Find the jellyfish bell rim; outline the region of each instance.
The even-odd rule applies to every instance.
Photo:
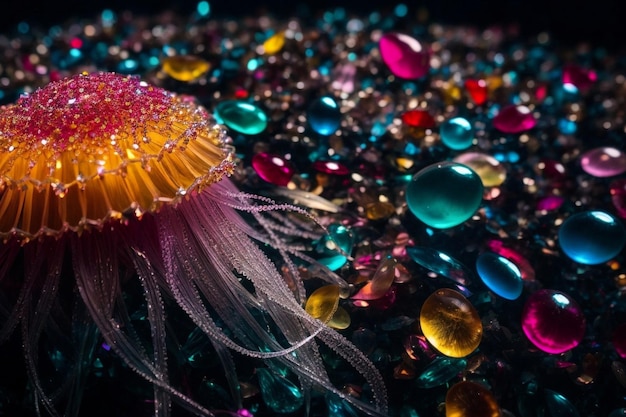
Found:
[[[225,129],[215,121],[205,108],[183,96],[149,84],[138,77],[118,74],[114,72],[83,72],[50,83],[14,103],[0,107],[0,213],[5,220],[0,226],[0,240],[16,238],[24,243],[43,236],[59,237],[68,231],[80,232],[88,228],[98,228],[110,221],[142,216],[145,212],[157,212],[162,205],[178,203],[183,198],[232,174],[235,166],[234,150],[227,144]],[[65,125],[56,130],[54,125],[69,120],[78,120],[69,127]],[[35,118],[28,111],[32,109],[41,116]]]

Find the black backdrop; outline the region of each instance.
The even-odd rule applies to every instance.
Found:
[[[532,34],[545,30],[551,33],[561,42],[574,43],[585,40],[611,48],[622,48],[626,43],[626,0],[403,0],[413,11],[422,6],[429,11],[431,19],[442,23],[469,24],[480,26],[503,23],[517,23],[523,33]],[[0,32],[5,32],[22,20],[45,24],[60,23],[73,17],[91,18],[103,8],[110,8],[116,11],[125,10],[149,14],[168,8],[184,13],[194,10],[197,0],[5,0],[10,6],[4,5],[0,11]],[[401,2],[397,0],[318,0],[313,1],[293,0],[210,0],[214,15],[255,14],[266,11],[279,15],[295,13],[298,7],[304,7],[313,12],[340,5],[348,10],[363,10],[384,9]]]

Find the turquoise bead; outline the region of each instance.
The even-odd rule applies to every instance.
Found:
[[[406,190],[406,201],[411,212],[420,220],[427,225],[439,229],[451,228],[460,224],[467,220],[474,214],[481,204],[483,192],[483,185],[479,176],[467,166],[452,162],[441,162],[429,166],[418,172],[409,183]]]
[[[610,214],[602,211],[585,211],[573,215],[566,219],[560,227],[558,235],[561,248],[566,255],[571,259],[582,264],[594,265],[606,262],[613,258],[620,253],[626,242],[626,230],[620,221]]]
[[[492,252],[485,252],[478,257],[476,261],[476,267],[478,274],[485,285],[498,296],[510,300],[515,300],[521,295],[523,288],[523,284],[521,272],[519,268],[509,260]]]
[[[474,138],[474,132],[470,123],[467,119],[460,117],[455,117],[442,123],[440,127],[440,137],[444,145],[453,150],[461,150],[466,149],[471,146]]]
[[[307,113],[308,123],[314,131],[321,135],[331,135],[339,128],[341,119],[341,114],[339,106],[333,98],[328,96],[324,96],[314,101],[309,108]]]
[[[266,129],[268,121],[266,115],[263,110],[254,104],[242,101],[231,100],[222,102],[216,106],[214,113],[216,120],[220,123],[224,124],[229,128],[246,135],[255,135],[261,133]]]

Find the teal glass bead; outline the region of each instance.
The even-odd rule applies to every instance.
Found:
[[[255,135],[261,133],[266,129],[268,121],[266,115],[263,110],[254,104],[242,101],[233,100],[229,100],[219,103],[216,107],[214,113],[215,118],[219,123],[224,124],[229,128],[246,135]]]
[[[470,123],[467,119],[460,117],[455,117],[442,123],[440,127],[440,135],[442,143],[449,148],[453,150],[461,150],[466,149],[471,146],[474,138],[474,132]]]
[[[626,230],[620,220],[608,213],[596,210],[577,213],[566,219],[560,227],[558,234],[560,247],[569,258],[582,264],[594,265],[606,262],[613,258],[620,253],[626,242]]]
[[[460,164],[446,161],[431,165],[423,169],[413,176],[406,189],[406,201],[411,212],[420,220],[427,225],[439,229],[451,228],[460,224],[467,220],[474,214],[481,204],[483,193],[483,185],[479,176],[467,166]]]
[[[339,128],[341,119],[341,114],[339,106],[333,98],[328,96],[324,96],[313,101],[307,112],[308,123],[314,131],[321,135],[331,135]]]
[[[476,267],[478,274],[485,285],[498,296],[510,300],[515,300],[521,295],[523,288],[523,283],[520,269],[511,261],[503,257],[492,252],[486,252],[478,256],[476,263]]]
[[[433,360],[416,380],[418,388],[431,388],[445,384],[454,378],[466,368],[467,360],[463,358],[455,358],[440,356]]]

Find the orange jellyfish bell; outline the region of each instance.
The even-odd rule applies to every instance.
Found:
[[[169,417],[174,404],[199,416],[212,416],[216,414],[197,392],[181,389],[170,375],[190,367],[171,341],[185,320],[209,340],[224,372],[225,391],[230,391],[235,409],[243,408],[238,370],[229,352],[252,358],[274,370],[276,364],[288,373],[282,386],[299,381],[301,386],[290,390],[291,395],[307,399],[315,387],[372,415],[386,414],[386,393],[382,378],[367,357],[341,335],[303,309],[306,292],[295,261],[313,266],[319,277],[343,288],[348,284],[306,254],[298,240],[320,237],[310,230],[301,230],[284,213],[293,212],[312,217],[300,208],[238,191],[228,178],[235,166],[225,133],[204,108],[176,94],[149,85],[137,78],[110,73],[79,74],[50,84],[0,109],[0,238],[0,343],[14,336],[19,327],[25,366],[36,399],[50,415],[77,415],[89,362],[98,343],[108,346],[125,365],[153,387],[154,416]],[[371,388],[372,402],[356,399],[333,385],[318,351],[318,340],[351,365]],[[50,362],[65,358],[63,370],[44,379],[39,376],[42,340],[64,340]],[[140,288],[143,302],[130,314],[128,285]],[[139,330],[133,316],[145,317],[141,324]],[[290,282],[279,272],[287,269]],[[251,414],[232,410],[231,415]]]
[[[174,202],[195,189],[216,182],[233,171],[232,155],[225,148],[223,130],[213,121],[204,109],[174,94],[149,85],[135,77],[106,73],[83,74],[52,83],[45,88],[20,98],[16,104],[5,106],[0,110],[0,236],[6,238],[13,233],[30,239],[42,234],[51,235],[60,233],[68,229],[78,231],[89,225],[100,225],[110,218],[120,218],[130,213],[140,214],[146,211],[155,211],[164,203]]]

